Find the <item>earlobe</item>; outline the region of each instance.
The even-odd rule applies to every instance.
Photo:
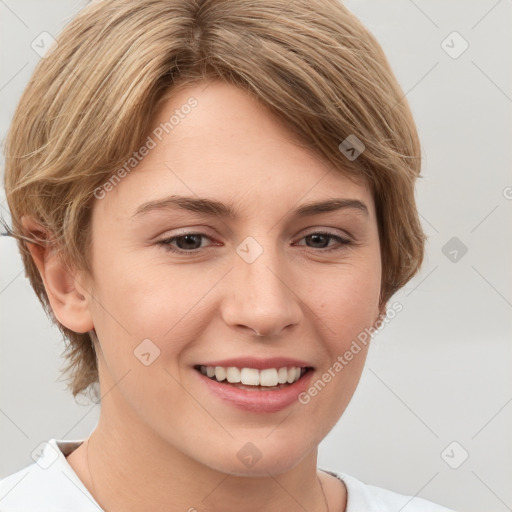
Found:
[[[72,272],[64,263],[58,252],[50,243],[50,237],[48,231],[32,218],[24,216],[21,220],[24,228],[31,236],[36,234],[41,243],[26,243],[27,247],[42,278],[51,307],[55,316],[60,323],[72,331],[79,333],[87,332],[94,328],[87,295],[83,284],[78,281],[77,272]]]

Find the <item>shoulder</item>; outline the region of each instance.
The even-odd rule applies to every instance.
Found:
[[[445,507],[427,500],[417,497],[400,494],[386,489],[366,484],[352,476],[342,473],[337,473],[329,472],[343,481],[347,490],[347,503],[346,512],[396,512],[398,509],[401,512],[456,512]]]
[[[72,510],[78,512],[97,512],[102,511],[66,460],[65,456],[80,445],[82,441],[69,441],[52,439],[42,444],[42,451],[39,457],[35,462],[12,474],[0,480],[0,511],[5,512],[34,512],[51,510],[56,512]]]

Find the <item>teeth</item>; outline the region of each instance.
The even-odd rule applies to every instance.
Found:
[[[286,367],[285,367],[278,369],[278,383],[281,384],[282,384],[287,382],[288,375],[288,371]]]
[[[300,369],[292,367],[288,369],[288,373],[287,380],[288,383],[292,383],[296,380],[297,374],[296,370],[298,370],[299,376],[300,374]]]
[[[215,378],[220,382],[226,379],[226,369],[222,367],[218,366],[216,367],[215,368]]]
[[[273,368],[269,369],[265,369],[260,371],[260,385],[270,387],[278,385],[278,371]]]
[[[247,385],[252,385],[256,386],[260,385],[260,374],[259,370],[250,368],[241,368],[241,380],[242,384]]]
[[[226,372],[227,380],[230,383],[237,383],[241,382],[241,372],[238,368],[234,367],[228,367]]]
[[[240,383],[244,385],[253,386],[273,387],[285,383],[291,384],[299,380],[303,372],[300,367],[291,367],[271,368],[260,370],[253,368],[222,367],[218,366],[200,366],[200,372],[210,378],[214,378],[220,382],[226,380],[230,383]]]

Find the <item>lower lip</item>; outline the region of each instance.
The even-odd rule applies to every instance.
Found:
[[[237,408],[246,411],[261,413],[271,413],[280,411],[298,401],[298,395],[302,392],[306,390],[311,379],[313,371],[309,370],[296,382],[280,389],[270,391],[240,389],[232,385],[219,382],[211,379],[194,369],[193,371],[198,375],[211,392],[224,401]]]

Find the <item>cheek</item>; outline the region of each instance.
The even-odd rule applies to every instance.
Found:
[[[199,339],[201,334],[207,327],[210,317],[203,312],[205,297],[218,280],[217,274],[193,271],[191,266],[184,265],[180,268],[173,268],[160,262],[141,263],[133,260],[127,261],[125,265],[121,259],[117,259],[117,265],[108,264],[98,269],[96,280],[102,284],[96,291],[93,316],[96,330],[102,343],[105,358],[109,364],[109,370],[117,376],[132,368],[140,369],[139,353],[150,353],[150,359],[158,355],[157,363],[174,371],[178,371],[181,353],[191,345],[191,340]]]
[[[128,330],[143,336],[162,334],[173,326],[178,319],[184,316],[194,302],[198,301],[212,285],[211,280],[204,273],[191,271],[191,266],[183,265],[170,266],[162,262],[162,258],[137,258],[129,254],[120,254],[114,263],[107,261],[98,269],[97,282],[101,283],[101,287],[98,291],[105,303],[105,309],[108,306],[120,324]]]
[[[378,316],[381,275],[379,263],[373,264],[345,267],[332,272],[328,279],[323,279],[322,286],[313,286],[308,289],[309,304],[322,321],[325,327],[324,331],[329,339],[329,345],[331,349],[341,350],[346,343],[357,337],[357,335],[372,324]]]
[[[170,273],[152,265],[139,266],[132,261],[125,265],[117,258],[117,265],[108,264],[97,272],[97,281],[101,283],[101,288],[96,290],[97,294],[93,314],[96,331],[101,342],[100,371],[108,383],[106,389],[120,383],[114,387],[131,407],[125,412],[130,415],[134,410],[138,417],[154,421],[161,416],[171,422],[171,413],[162,409],[164,403],[170,412],[183,409],[186,398],[179,383],[182,379],[180,372],[180,357],[190,340],[198,336],[196,332],[202,328],[192,311],[193,323],[187,314],[200,297],[199,282],[207,291],[209,283],[203,278],[196,276],[196,284],[178,273],[165,277]],[[188,289],[197,291],[193,293],[183,293]]]
[[[325,354],[323,364],[304,399],[305,406],[310,408],[310,412],[328,418],[327,425],[333,425],[347,406],[357,386],[363,369],[371,339],[370,328],[378,316],[381,272],[379,260],[369,260],[358,265],[346,266],[334,272],[329,280],[325,279],[323,288],[314,287],[310,288],[310,305],[317,304],[313,311],[319,320],[317,324],[321,329]]]

